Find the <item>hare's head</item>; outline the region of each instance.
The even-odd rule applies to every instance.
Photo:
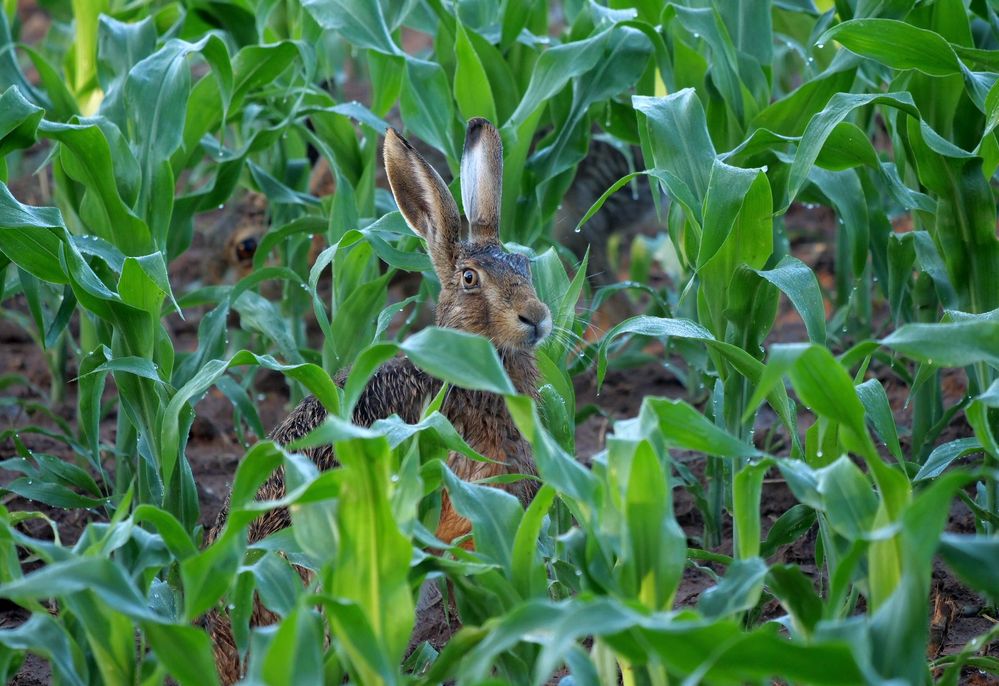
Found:
[[[487,120],[476,118],[469,121],[461,165],[462,198],[468,222],[468,235],[464,234],[457,206],[442,178],[406,140],[393,129],[387,131],[384,149],[385,166],[394,197],[409,226],[426,240],[430,257],[442,286],[436,316],[439,325],[463,330],[490,338],[500,351],[524,350],[533,347],[551,333],[552,323],[549,309],[538,297],[532,284],[529,261],[525,256],[506,252],[499,241],[499,217],[502,183],[502,144],[497,130]]]

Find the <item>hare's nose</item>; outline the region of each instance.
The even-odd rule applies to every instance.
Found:
[[[518,314],[519,321],[530,329],[530,342],[534,344],[538,343],[546,337],[550,333],[552,326],[550,314],[546,309],[536,312]]]

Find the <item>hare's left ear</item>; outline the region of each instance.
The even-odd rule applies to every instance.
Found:
[[[468,124],[460,171],[462,200],[469,224],[470,241],[479,242],[499,241],[499,217],[502,198],[502,183],[503,167],[502,144],[499,131],[484,118],[472,118]]]
[[[442,283],[446,283],[455,270],[459,251],[461,224],[457,206],[450,192],[439,175],[409,143],[393,129],[389,128],[385,135],[384,156],[386,172],[392,192],[402,214],[411,228],[426,240],[430,257]]]

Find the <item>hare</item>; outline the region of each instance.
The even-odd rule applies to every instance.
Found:
[[[203,274],[203,279],[206,284],[215,285],[234,282],[248,275],[252,270],[253,258],[260,240],[267,229],[268,220],[267,215],[266,198],[262,195],[254,192],[248,192],[237,201],[229,203],[221,214],[217,224],[204,236],[209,253],[209,257],[201,267]]]
[[[587,155],[578,165],[573,183],[569,188],[556,215],[553,236],[558,242],[567,247],[580,259],[591,247],[589,264],[594,286],[604,286],[617,281],[607,257],[606,244],[614,233],[628,239],[656,227],[655,206],[647,177],[641,176],[636,179],[633,189],[628,187],[609,197],[601,209],[576,233],[575,227],[596,200],[612,185],[633,170],[626,155],[613,145],[598,138],[592,138]],[[640,147],[633,146],[630,150],[638,170],[644,167]]]
[[[486,336],[493,342],[518,393],[536,395],[537,370],[534,347],[552,331],[550,311],[533,289],[528,258],[504,251],[499,239],[499,209],[501,205],[502,145],[498,132],[487,120],[475,118],[468,123],[461,169],[462,199],[468,219],[468,233],[464,234],[457,206],[442,178],[400,134],[389,128],[384,145],[384,160],[390,188],[408,225],[424,239],[441,287],[436,313],[437,324]],[[456,453],[449,455],[448,467],[464,480],[482,479],[503,473],[536,474],[531,448],[514,425],[501,395],[455,388],[450,388],[441,410],[472,448],[496,462],[476,462]],[[418,421],[427,402],[440,390],[441,383],[417,368],[407,358],[394,358],[380,367],[368,383],[353,413],[353,423],[365,426],[395,413],[411,424]],[[204,617],[215,644],[216,660],[223,683],[232,683],[240,677],[241,667],[228,618],[217,609]],[[324,420],[326,411],[316,398],[305,399],[269,436],[283,445],[307,434]],[[470,523],[458,515],[444,492],[437,536],[448,543],[470,531]],[[290,525],[290,512],[282,508],[266,513],[250,525],[248,537],[251,544]],[[284,473],[279,470],[259,490],[258,499],[274,499],[285,495]],[[535,495],[536,485],[531,478],[500,485],[526,503]],[[337,466],[331,445],[305,451],[321,470]],[[277,618],[257,601],[251,621],[256,625],[273,623]],[[207,537],[209,543],[216,539],[228,516],[228,500]]]

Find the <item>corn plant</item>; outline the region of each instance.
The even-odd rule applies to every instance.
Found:
[[[49,1],[45,44],[22,43],[22,7],[0,6],[0,316],[28,335],[48,373],[48,388],[0,368],[4,501],[0,523],[0,595],[23,611],[0,630],[0,670],[9,680],[36,655],[58,683],[212,683],[216,672],[203,614],[225,605],[249,683],[667,683],[955,684],[970,672],[999,676],[995,625],[940,655],[930,652],[935,577],[942,569],[987,609],[999,601],[999,243],[992,183],[999,164],[996,13],[988,3],[831,1],[521,2],[244,0],[222,3]],[[517,394],[487,339],[417,324],[438,288],[424,245],[396,210],[381,178],[380,139],[391,125],[438,158],[456,198],[465,121],[479,115],[496,123],[505,145],[501,237],[530,258],[536,291],[552,312],[554,334],[537,348],[540,381],[536,399]],[[595,197],[584,222],[644,176],[653,190],[660,236],[630,248],[630,280],[591,288],[587,260],[567,259],[553,226],[595,137],[645,163]],[[448,384],[500,394],[534,454],[541,488],[529,506],[487,483],[463,483],[445,465],[451,451],[481,460],[440,411]],[[633,416],[616,419],[589,465],[578,460],[578,385],[593,373],[598,386],[636,361],[677,374],[690,391],[684,399],[646,396]],[[233,474],[227,524],[207,545],[190,434],[206,395],[228,397],[244,454]],[[183,276],[218,214],[253,193],[268,206],[248,272],[221,286]],[[349,422],[361,392],[380,364],[399,354],[446,383],[415,425],[390,416],[363,428]],[[256,386],[264,371],[284,378],[290,403],[314,394],[329,412],[325,424],[293,446],[269,442]],[[831,208],[832,274],[794,253],[793,206]],[[647,295],[648,308],[602,332],[593,314],[623,290]],[[444,491],[473,528],[470,540],[445,543],[434,537]],[[275,507],[290,507],[292,527],[248,545],[249,523]],[[434,592],[445,609],[444,641],[410,641]],[[772,342],[781,310],[797,312],[804,331],[797,343]],[[332,443],[341,466],[323,473],[298,450]],[[651,279],[653,243],[676,255],[666,286]],[[762,508],[776,481],[795,502],[769,522]],[[280,501],[257,501],[257,489],[279,469],[288,487]],[[70,542],[63,510],[83,512],[84,530]],[[971,526],[955,532],[948,518],[958,504],[971,512]],[[23,190],[37,168],[44,201],[30,203]],[[309,173],[327,167],[333,192],[320,195]],[[695,502],[696,525],[678,516],[675,497]],[[279,618],[269,627],[254,624],[256,601]],[[180,318],[198,323],[192,341],[180,344]],[[612,250],[620,236],[591,244],[590,255]],[[806,563],[785,558],[789,546],[808,551]]]

